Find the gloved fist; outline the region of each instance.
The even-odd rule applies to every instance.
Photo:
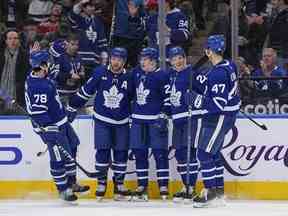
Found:
[[[68,116],[68,120],[71,124],[73,122],[77,115],[77,110],[68,105],[66,108],[67,118]]]
[[[58,139],[59,133],[59,129],[57,125],[49,125],[49,126],[42,128],[40,137],[41,136],[44,142],[44,143],[48,144],[49,143],[56,143]]]
[[[193,91],[189,92],[187,92],[184,97],[185,97],[185,102],[188,106],[191,105],[195,107],[196,108],[201,108],[203,103],[203,96]]]

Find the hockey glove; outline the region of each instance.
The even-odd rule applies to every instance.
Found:
[[[156,120],[155,127],[159,130],[160,134],[166,134],[168,131],[168,119],[166,115],[162,114],[160,114],[159,118]]]
[[[68,120],[71,124],[72,123],[76,117],[77,115],[77,110],[68,105],[67,105],[66,109]]]
[[[59,129],[57,125],[50,125],[44,128],[42,128],[41,132],[41,136],[44,142],[45,143],[47,144],[52,143],[56,143],[58,139],[59,133]]]
[[[199,94],[198,94],[194,91],[192,91],[185,94],[185,101],[188,106],[192,106],[198,109],[202,107],[203,101],[203,96]]]

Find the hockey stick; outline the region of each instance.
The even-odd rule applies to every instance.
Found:
[[[192,106],[193,105],[189,104],[188,109],[188,113],[187,138],[187,152],[186,171],[186,197],[189,197],[189,191],[190,173],[190,164],[191,156],[192,138],[191,132],[192,128],[192,124],[191,120],[192,116]],[[208,61],[208,57],[205,55],[204,55],[196,62],[192,68],[192,71],[190,71],[189,78],[189,88],[187,89],[187,93],[190,93],[192,90],[193,71],[194,70],[196,70]]]
[[[63,154],[65,158],[72,162],[75,162],[76,165],[87,177],[92,178],[98,178],[103,176],[103,173],[99,172],[90,172],[88,171],[84,168],[71,156],[69,152],[68,152],[58,143],[56,143],[56,144],[59,149]],[[17,103],[16,100],[15,100],[2,89],[0,89],[0,98],[2,98],[3,99],[5,103],[13,105],[25,113],[28,114],[27,112],[24,108]],[[45,132],[45,128],[41,127],[28,115],[30,120],[34,124],[39,128],[41,132]]]
[[[248,115],[242,110],[240,110],[240,111],[244,117],[251,121],[252,122],[257,126],[263,130],[268,130],[267,126],[264,124],[262,124],[256,121],[251,117]]]
[[[44,155],[45,155],[48,150],[47,146],[44,151],[41,151],[37,152],[36,156],[39,157],[43,156]]]

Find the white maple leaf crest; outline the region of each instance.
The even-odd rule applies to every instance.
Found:
[[[90,26],[86,31],[86,33],[88,40],[92,41],[94,44],[97,38],[97,33],[95,30],[94,32],[92,26]]]
[[[110,91],[103,91],[104,101],[104,105],[105,107],[113,109],[120,108],[120,103],[124,96],[123,93],[119,93],[119,92],[116,86],[114,85],[108,90]]]
[[[140,105],[145,105],[147,103],[146,100],[146,99],[150,92],[150,90],[146,89],[144,89],[144,87],[143,82],[140,82],[140,83],[137,89],[136,88],[137,99],[137,103]]]
[[[176,107],[181,106],[181,102],[180,101],[182,94],[179,90],[178,92],[174,83],[171,90],[170,99],[170,101],[173,106]]]

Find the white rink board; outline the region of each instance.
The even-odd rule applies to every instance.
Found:
[[[287,171],[288,161],[288,142],[286,136],[286,131],[288,123],[288,119],[284,118],[263,118],[256,120],[266,124],[269,130],[265,131],[261,130],[246,119],[240,118],[236,122],[238,133],[237,140],[228,147],[224,148],[223,154],[228,166],[234,173],[234,175],[225,170],[226,181],[288,181]],[[50,180],[51,178],[49,173],[48,154],[40,158],[36,157],[36,152],[45,150],[45,146],[41,141],[39,137],[33,132],[29,119],[17,118],[5,118],[0,119],[0,180]],[[73,124],[80,138],[81,142],[78,160],[84,167],[90,170],[94,170],[94,156],[95,152],[94,147],[93,124],[92,119],[86,117],[76,120]],[[15,155],[6,147],[17,147],[21,152],[23,157],[18,163],[13,164]],[[174,180],[179,178],[175,166],[175,161],[173,158],[170,162],[172,172],[170,178]],[[230,132],[223,146],[227,146],[232,137],[232,132]],[[130,161],[128,171],[135,170],[133,161]],[[155,173],[151,171],[151,179],[155,179]],[[134,179],[136,175],[129,175],[127,179]],[[154,160],[150,169],[154,171]],[[79,172],[81,178],[86,179],[86,177]],[[236,173],[240,174],[246,176],[237,176]],[[287,159],[285,166],[285,154]],[[173,156],[173,151],[170,156]]]

